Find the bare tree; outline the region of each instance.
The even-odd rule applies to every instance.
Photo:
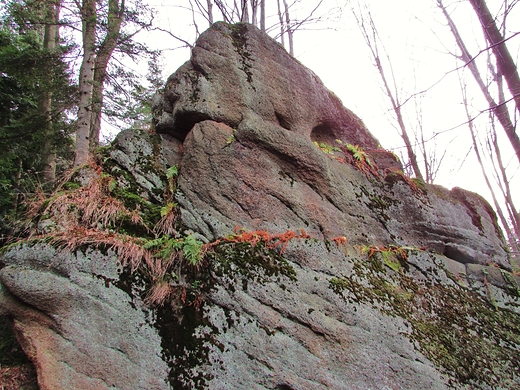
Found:
[[[285,21],[283,17],[283,12],[282,12],[280,0],[277,0],[278,16],[279,20],[280,36],[282,46],[286,47],[285,46],[285,38],[284,40],[285,34],[285,29],[286,31],[285,25]]]
[[[495,19],[489,10],[485,0],[469,0],[480,21],[485,36],[495,56],[498,68],[505,80],[516,104],[516,108],[520,111],[520,79],[517,67],[506,45],[504,36],[496,24]]]
[[[265,32],[266,31],[265,18],[265,0],[259,0],[260,2],[260,29]]]
[[[241,0],[240,17],[240,22],[244,23],[248,23],[249,21],[248,0]]]
[[[493,165],[496,178],[496,185],[492,184],[486,168],[487,164],[485,164],[477,138],[477,133],[475,129],[474,118],[470,112],[466,89],[466,85],[462,82],[460,74],[459,77],[463,100],[463,104],[468,121],[468,127],[471,137],[473,149],[479,165],[482,175],[491,195],[497,214],[506,234],[510,246],[513,250],[518,251],[519,247],[518,237],[520,237],[520,219],[512,198],[508,182],[497,141],[493,118],[491,118],[491,131],[488,136],[488,153],[491,157],[495,153],[495,159],[490,159],[497,164]],[[502,204],[499,202],[497,194],[497,185],[500,190],[505,200],[506,209],[509,216],[509,221],[504,213]]]
[[[415,108],[415,112],[414,121],[417,125],[412,126],[415,139],[415,145],[417,146],[418,152],[422,157],[424,169],[424,180],[426,183],[433,184],[437,176],[447,152],[446,148],[442,151],[439,150],[436,145],[432,147],[428,145],[435,140],[425,140],[425,133],[422,109],[422,98],[424,97],[424,93],[413,95],[413,100]]]
[[[210,25],[210,26],[214,23],[213,14],[213,4],[211,0],[207,0],[207,7],[208,21]]]
[[[505,132],[512,146],[519,161],[520,161],[520,140],[516,132],[516,127],[513,123],[506,105],[505,102],[497,103],[490,92],[487,84],[482,77],[478,69],[474,57],[471,56],[454,22],[443,4],[442,0],[438,0],[438,5],[446,19],[449,27],[455,39],[457,45],[460,51],[459,59],[467,66],[484,96],[490,109],[495,115]]]
[[[405,144],[407,155],[416,178],[424,181],[418,162],[417,157],[410,139],[403,115],[402,109],[403,105],[400,99],[391,64],[388,54],[386,54],[390,69],[391,81],[388,78],[384,67],[381,60],[381,56],[379,50],[379,45],[381,41],[376,27],[370,12],[367,12],[366,16],[355,14],[355,17],[368,47],[375,62],[375,64],[384,86],[385,92],[389,99],[398,124],[400,135]]]
[[[474,152],[481,169],[484,180],[491,194],[493,202],[501,223],[506,233],[510,247],[518,253],[520,242],[520,216],[515,205],[506,168],[502,160],[502,154],[498,143],[495,125],[497,121],[504,130],[519,160],[518,148],[520,144],[516,131],[516,127],[512,120],[506,102],[503,84],[503,80],[508,78],[503,76],[502,72],[504,68],[496,57],[498,53],[493,53],[497,66],[493,64],[492,56],[489,51],[481,51],[488,53],[486,66],[486,70],[490,76],[487,80],[485,74],[478,69],[476,58],[471,55],[455,23],[441,0],[437,0],[438,6],[442,12],[448,24],[460,53],[454,56],[464,64],[464,68],[469,70],[478,87],[488,104],[490,117],[487,134],[487,148],[484,152],[477,141],[478,137],[475,128],[475,116],[471,115],[467,98],[465,83],[461,83],[463,102],[468,122]],[[491,182],[490,175],[486,170],[493,169],[494,183]],[[507,13],[505,11],[502,24],[505,28]],[[496,90],[496,98],[492,95],[491,88]],[[489,159],[485,164],[483,154]],[[499,200],[500,193],[503,199]]]
[[[266,0],[235,0],[231,1],[221,0],[208,1],[205,7],[200,0],[195,0],[198,11],[211,25],[214,20],[218,20],[219,16],[213,13],[213,4],[220,14],[223,21],[230,23],[244,22],[251,23],[259,27],[263,31],[269,33],[275,30],[280,31],[274,35],[274,39],[279,39],[285,48],[288,43],[287,48],[290,54],[294,55],[294,33],[308,24],[317,23],[328,17],[323,15],[315,16],[316,13],[325,0],[319,0],[310,11],[306,17],[300,20],[292,19],[291,14],[293,7],[299,4],[299,1],[288,2],[287,0],[276,0],[277,11],[274,11],[278,18],[278,22],[271,26],[266,26]],[[195,17],[195,11],[192,5],[192,16]]]
[[[294,51],[293,32],[293,28],[291,25],[291,21],[289,13],[289,7],[286,0],[283,0],[284,6],[285,22],[285,26],[288,39],[289,48],[289,52],[293,57],[294,55]]]

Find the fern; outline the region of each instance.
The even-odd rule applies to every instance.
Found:
[[[349,152],[350,151],[351,152],[354,159],[361,163],[366,163],[370,166],[372,166],[371,160],[370,159],[364,149],[357,145],[347,144],[346,146]]]
[[[174,165],[167,169],[166,174],[167,179],[169,180],[173,178],[178,175],[178,166],[176,165]]]
[[[196,240],[192,234],[191,234],[184,238],[182,251],[185,258],[191,265],[195,266],[199,263],[203,256],[202,250],[203,246],[203,242]]]
[[[183,247],[183,239],[170,238],[167,234],[163,236],[152,240],[150,240],[143,245],[143,249],[150,250],[154,253],[154,257],[158,257],[164,259],[162,260],[170,259],[175,252],[181,250]]]
[[[170,214],[174,212],[175,208],[177,207],[177,203],[173,202],[169,202],[171,203],[168,203],[164,206],[161,209],[160,213],[161,217],[165,217]]]

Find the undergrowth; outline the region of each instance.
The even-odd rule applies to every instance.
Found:
[[[187,297],[191,297],[190,304],[201,301],[202,280],[200,268],[209,266],[205,258],[220,245],[246,243],[254,247],[261,244],[268,250],[283,252],[291,239],[310,238],[304,231],[297,233],[290,230],[279,234],[271,234],[263,230],[250,231],[237,227],[233,234],[205,244],[191,232],[182,230],[178,223],[177,206],[174,199],[178,166],[170,167],[166,172],[166,182],[164,188],[163,205],[158,205],[136,194],[129,194],[115,175],[107,172],[101,164],[91,162],[88,166],[74,172],[50,196],[40,192],[29,202],[26,221],[15,241],[1,250],[6,251],[13,246],[23,243],[30,244],[45,242],[56,248],[72,252],[92,248],[115,251],[122,266],[129,269],[130,274],[138,272],[147,282],[146,292],[143,297],[146,303],[152,306],[160,306],[169,301],[175,309],[187,303]]]
[[[177,166],[166,171],[167,183],[164,193],[165,206],[161,207],[138,195],[129,196],[120,186],[117,178],[104,171],[102,165],[91,162],[88,166],[73,174],[48,197],[43,193],[37,194],[28,205],[27,219],[18,239],[12,244],[2,249],[7,251],[13,244],[45,242],[57,248],[72,251],[82,250],[88,247],[104,250],[112,249],[117,253],[120,263],[134,273],[138,270],[146,276],[150,285],[144,301],[151,305],[160,305],[165,302],[185,295],[185,290],[190,287],[185,278],[185,274],[198,267],[201,260],[203,243],[195,238],[194,234],[187,232],[180,233],[176,227],[176,205],[173,199],[175,188],[175,178],[178,172]],[[82,185],[69,185],[81,181]]]
[[[364,148],[358,145],[349,144],[337,139],[335,143],[339,146],[334,146],[321,142],[313,142],[317,147],[331,158],[343,163],[349,164],[354,166],[368,177],[382,178],[379,168]],[[407,176],[400,170],[396,167],[385,169],[383,179],[389,183],[393,183],[397,181],[401,181],[407,184],[415,194],[425,193],[424,182],[418,179],[413,179]],[[372,152],[384,152],[394,154],[381,149],[377,149]],[[398,156],[394,156],[398,162]],[[341,155],[336,154],[341,151]]]

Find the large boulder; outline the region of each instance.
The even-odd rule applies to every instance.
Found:
[[[2,256],[0,274],[0,313],[11,317],[21,345],[35,364],[41,388],[196,389],[383,389],[514,388],[520,386],[520,300],[519,277],[512,271],[502,234],[490,205],[476,194],[457,188],[449,190],[411,180],[400,172],[401,165],[391,153],[385,151],[357,117],[307,69],[268,36],[251,25],[217,23],[199,37],[190,60],[168,79],[164,89],[154,97],[155,134],[129,131],[121,133],[103,158],[104,175],[116,178],[106,191],[126,198],[133,206],[136,219],[155,221],[151,214],[176,210],[174,237],[189,235],[209,243],[199,264],[172,270],[168,280],[182,292],[173,303],[148,308],[141,298],[153,271],[142,267],[132,274],[106,247],[82,246],[73,253],[58,251],[49,244],[15,247]],[[132,232],[124,225],[127,234],[153,236],[154,226]],[[108,234],[121,234],[115,226]]]
[[[190,60],[169,78],[163,91],[155,97],[155,124],[158,132],[168,134],[183,142],[178,188],[183,222],[191,229],[201,232],[210,240],[229,233],[235,226],[279,232],[288,229],[302,229],[319,238],[347,237],[352,245],[384,245],[392,243],[428,248],[460,262],[484,264],[490,261],[508,267],[507,253],[494,212],[481,197],[460,189],[449,191],[439,187],[415,184],[396,173],[400,165],[392,154],[379,148],[378,141],[371,135],[358,117],[343,106],[337,97],[325,88],[317,76],[304,67],[273,40],[253,26],[245,24],[233,25],[218,23],[199,37]],[[326,154],[314,142],[338,149],[338,141],[363,148],[378,169],[378,176],[359,170],[355,165],[344,163],[350,156],[341,151]]]

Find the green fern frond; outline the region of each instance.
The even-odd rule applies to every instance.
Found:
[[[191,234],[184,238],[183,246],[182,250],[185,258],[191,265],[197,265],[202,258],[202,251],[203,243],[200,241],[195,239],[193,235]]]
[[[176,165],[174,165],[167,169],[166,174],[167,179],[169,180],[178,175],[178,166]]]

